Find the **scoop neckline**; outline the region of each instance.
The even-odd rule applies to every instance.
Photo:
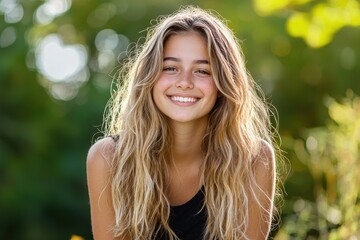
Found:
[[[204,195],[204,187],[202,186],[196,194],[190,199],[184,203],[179,205],[170,205],[170,208],[174,209],[178,209],[186,207],[193,204],[194,202],[198,202],[195,200],[197,200]]]

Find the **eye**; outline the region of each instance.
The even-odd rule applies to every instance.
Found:
[[[203,69],[199,69],[194,72],[201,75],[207,75],[205,76],[211,75],[210,72],[210,71]]]
[[[164,67],[163,70],[163,71],[170,72],[175,72],[177,69],[175,67],[169,66],[168,67]]]

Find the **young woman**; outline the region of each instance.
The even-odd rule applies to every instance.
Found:
[[[110,136],[97,141],[90,149],[87,161],[87,172],[93,233],[96,240],[117,239],[180,239],[184,240],[209,239],[267,239],[271,225],[275,184],[275,162],[268,108],[258,88],[247,72],[239,45],[234,35],[218,17],[209,12],[193,7],[187,7],[159,21],[157,25],[150,29],[147,40],[129,63],[123,67],[118,89],[107,109],[105,136]]]

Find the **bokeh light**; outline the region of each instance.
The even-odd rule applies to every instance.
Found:
[[[79,44],[65,45],[59,35],[55,34],[50,34],[40,41],[35,51],[36,65],[39,71],[50,83],[49,87],[53,96],[58,99],[65,100],[69,100],[75,97],[80,86],[89,79],[89,75],[87,67],[88,55],[85,47]]]
[[[101,27],[105,24],[106,24],[108,20],[116,14],[121,13],[127,10],[128,6],[127,2],[125,1],[119,1],[120,7],[111,2],[103,3],[96,7],[96,9],[90,13],[89,14],[87,18],[87,22],[90,27],[96,28]]]
[[[97,62],[97,66],[92,70],[103,72],[110,72],[115,66],[120,59],[119,58],[123,56],[122,52],[125,51],[129,43],[129,39],[125,36],[121,34],[116,33],[113,29],[105,29],[98,32],[95,38],[95,45],[98,51]]]
[[[0,13],[3,13],[5,22],[10,23],[16,23],[22,20],[22,19],[24,15],[24,10],[22,5],[15,0],[1,0],[0,3]]]
[[[92,239],[85,171],[86,155],[91,144],[101,136],[104,109],[109,98],[121,83],[120,67],[126,64],[122,58],[136,55],[135,47],[144,43],[146,31],[142,31],[186,3],[180,1],[138,0],[0,0],[0,227],[0,239]],[[274,239],[342,239],[359,239],[360,233],[360,103],[360,66],[359,62],[360,50],[360,0],[267,0],[229,1],[190,1],[195,5],[208,9],[213,9],[225,18],[240,40],[249,73],[264,91],[267,101],[276,108],[279,119],[278,125],[285,166],[279,161],[279,179],[284,185],[283,205],[278,205],[281,223],[274,232]]]
[[[344,48],[343,48],[340,55],[340,62],[343,68],[348,69],[353,69],[356,65],[356,55],[353,48],[349,46],[348,46]]]
[[[71,0],[48,0],[38,7],[35,14],[35,21],[41,24],[47,24],[53,21],[54,18],[63,14],[70,9],[71,5]]]
[[[60,37],[56,34],[52,34],[44,38],[40,43],[36,51],[36,63],[40,71],[45,77],[51,81],[56,82],[66,81],[68,80],[79,72],[85,67],[87,59],[87,54],[86,50],[84,46],[78,44],[74,45],[64,45]]]
[[[6,27],[0,34],[0,46],[1,48],[5,48],[11,45],[15,42],[17,36],[16,35],[16,29],[14,27],[10,26],[8,27]]]

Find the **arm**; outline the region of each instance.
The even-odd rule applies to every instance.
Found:
[[[110,138],[106,138],[97,142],[90,148],[87,159],[87,181],[90,201],[91,217],[93,236],[95,240],[108,240],[113,239],[112,232],[112,228],[115,222],[113,206],[112,207],[111,189],[109,180],[110,174],[110,163],[114,149],[114,141]]]
[[[270,231],[272,216],[276,174],[275,169],[275,158],[274,154],[273,149],[267,142],[263,142],[261,152],[258,157],[254,161],[253,165],[254,177],[257,185],[253,188],[256,195],[261,206],[260,206],[253,197],[249,197],[249,224],[246,233],[247,237],[252,240],[263,240],[267,239]]]

